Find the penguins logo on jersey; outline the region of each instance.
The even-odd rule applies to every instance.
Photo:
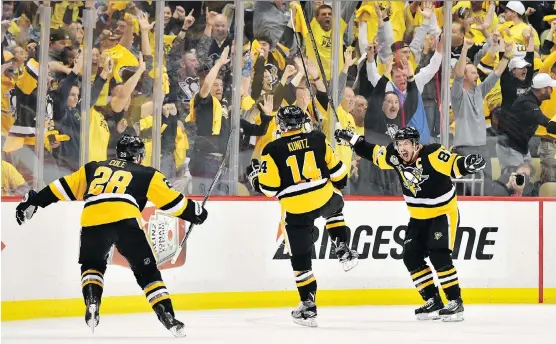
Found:
[[[402,178],[403,182],[403,186],[409,190],[410,190],[413,195],[416,196],[418,192],[422,190],[420,185],[430,177],[427,175],[423,175],[423,171],[422,167],[420,163],[420,158],[416,162],[416,167],[399,165],[397,167]]]

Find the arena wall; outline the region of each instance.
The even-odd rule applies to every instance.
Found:
[[[175,308],[182,310],[227,308],[294,307],[298,299],[280,225],[280,208],[277,202],[248,197],[244,198],[216,198],[208,203],[209,217],[205,224],[194,229],[184,255],[176,265],[165,264],[162,275],[173,296]],[[468,198],[460,201],[461,223],[455,239],[454,255],[465,303],[556,303],[556,199],[502,199]],[[4,199],[2,203],[2,281],[2,321],[47,317],[81,316],[83,311],[78,260],[81,203],[59,203],[38,211],[30,222],[18,227],[15,219],[16,199]],[[351,228],[351,244],[361,254],[359,266],[346,274],[330,251],[331,243],[323,228],[325,222],[316,222],[320,230],[315,243],[314,270],[320,290],[317,295],[319,305],[417,304],[421,302],[411,282],[401,258],[404,232],[408,219],[405,203],[399,198],[382,198],[354,197],[347,200],[345,208],[346,221]],[[128,313],[149,311],[149,307],[129,268],[121,265],[115,253],[105,276],[105,285],[102,313]],[[163,237],[156,245],[170,245],[178,241]],[[153,207],[144,211],[145,222],[153,213]]]

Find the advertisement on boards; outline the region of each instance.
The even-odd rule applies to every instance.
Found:
[[[172,264],[169,260],[173,257],[177,250],[182,239],[185,235],[185,231],[186,221],[169,215],[163,212],[158,210],[153,206],[146,206],[142,213],[142,221],[143,229],[153,251],[153,254],[157,262],[165,262],[157,267],[161,270],[179,268],[185,264],[186,256],[186,246],[181,252],[175,264]],[[128,261],[119,252],[114,245],[109,253],[108,264],[121,266],[129,268]]]
[[[538,262],[538,216],[523,216],[523,214],[534,214],[538,206],[536,202],[521,202],[517,203],[501,202],[460,202],[460,225],[455,235],[452,257],[460,275],[470,287],[535,287]],[[346,223],[350,228],[349,235],[349,246],[358,252],[360,261],[359,266],[350,272],[350,277],[373,279],[378,283],[381,278],[403,277],[407,274],[403,261],[403,245],[409,219],[405,204],[401,202],[347,202],[344,211]],[[313,231],[314,248],[312,252],[314,270],[321,269],[318,276],[340,277],[343,272],[337,267],[338,263],[328,233],[324,228],[324,219],[316,222],[317,230]],[[273,249],[273,263],[290,259],[285,239],[283,223],[275,225],[277,236]],[[515,266],[530,266],[524,273],[520,279],[515,278]]]

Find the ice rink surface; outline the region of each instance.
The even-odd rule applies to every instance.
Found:
[[[438,321],[418,321],[413,318],[413,306],[319,307],[319,328],[300,327],[291,321],[288,309],[225,310],[177,312],[177,318],[185,323],[187,330],[187,338],[175,338],[159,323],[154,314],[112,315],[101,316],[100,324],[93,336],[82,318],[69,318],[8,322],[2,322],[2,343],[61,343],[177,343],[262,343],[267,344],[302,343],[329,344],[348,343],[372,343],[376,344],[395,343],[439,343],[450,344],[461,343],[480,344],[487,343],[556,344],[556,305],[472,305],[466,306],[465,321],[458,323],[445,323]]]

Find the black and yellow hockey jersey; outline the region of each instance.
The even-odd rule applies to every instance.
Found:
[[[86,227],[116,222],[126,219],[136,218],[141,223],[141,213],[148,199],[159,208],[177,217],[181,217],[190,201],[177,191],[173,189],[163,174],[154,168],[142,166],[128,161],[115,159],[105,161],[88,163],[72,174],[63,177],[53,182],[38,193],[37,202],[39,206],[44,207],[59,200],[64,201],[84,200],[85,203],[81,218],[81,226]]]
[[[456,190],[451,178],[460,178],[468,173],[464,165],[464,157],[450,152],[439,144],[433,144],[423,145],[416,160],[410,164],[405,164],[392,143],[387,146],[374,145],[364,141],[357,143],[354,148],[357,154],[372,161],[377,166],[382,169],[395,169],[403,188],[403,196],[408,208],[411,217],[417,219],[428,219],[457,212],[457,201]]]
[[[259,185],[262,192],[269,197],[277,196],[284,211],[294,214],[306,213],[320,208],[332,197],[334,190],[334,183],[344,184],[347,180],[347,167],[339,159],[325,137],[321,132],[304,133],[299,130],[284,134],[281,138],[266,144],[261,157],[261,170],[259,174]]]

